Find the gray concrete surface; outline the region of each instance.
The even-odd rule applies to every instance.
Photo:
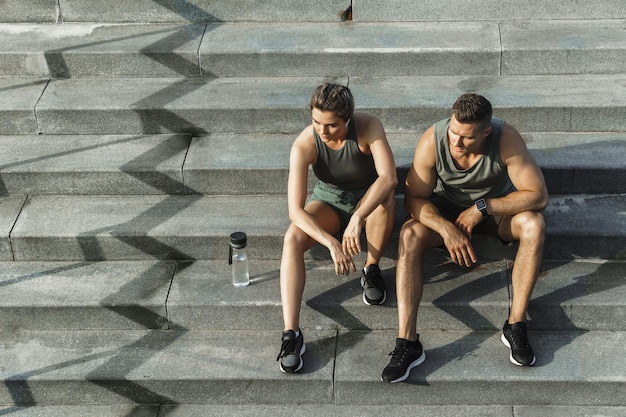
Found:
[[[288,0],[254,0],[238,3],[204,0],[189,0],[182,2],[163,2],[156,0],[137,0],[130,2],[122,0],[113,0],[105,3],[89,0],[59,0],[60,8],[65,21],[76,21],[99,22],[103,21],[122,22],[176,22],[183,21],[208,22],[235,21],[270,21],[274,22],[289,21],[338,21],[341,13],[348,7],[349,3],[344,0],[322,0],[310,3],[296,5]]]
[[[219,77],[258,76],[362,76],[393,75],[398,76],[421,75],[498,75],[500,70],[500,43],[498,25],[493,23],[468,23],[460,24],[426,22],[418,25],[402,23],[366,24],[301,23],[283,24],[221,24],[209,25],[202,41],[200,56],[203,72]]]
[[[551,404],[557,397],[560,404],[588,406],[593,405],[610,405],[623,406],[624,363],[612,359],[622,354],[625,334],[621,332],[552,332],[528,333],[538,361],[534,367],[518,367],[510,363],[508,350],[500,340],[500,332],[421,332],[420,339],[426,352],[426,361],[414,370],[405,382],[392,387],[380,382],[380,374],[389,361],[386,353],[394,349],[395,333],[385,332],[364,333],[352,331],[339,337],[336,359],[335,383],[337,404],[380,404],[381,399],[391,404],[460,404],[469,405],[490,404]]]
[[[3,336],[3,342],[0,346],[0,362],[7,365],[0,372],[6,388],[0,392],[0,404],[28,405],[85,404],[147,404],[182,403],[247,404],[251,403],[272,404],[284,403],[286,398],[309,404],[330,404],[333,400],[333,379],[334,355],[337,336],[335,331],[307,332],[308,349],[307,370],[296,376],[285,375],[279,371],[275,358],[280,348],[280,332],[239,331],[235,333],[226,331],[196,332],[166,330],[134,331],[83,331],[53,332],[12,332]]]
[[[52,25],[18,24],[0,24],[0,55],[2,59],[0,65],[0,75],[63,78],[93,76],[164,77],[179,76],[196,77],[200,75],[197,52],[205,29],[205,24],[175,24],[129,25],[83,23],[64,23]]]
[[[0,78],[0,134],[34,134],[38,133],[37,122],[34,110],[36,105],[48,83],[48,80],[32,78]]]
[[[626,20],[609,20],[504,22],[500,26],[502,45],[502,74],[529,74],[618,73],[626,73]],[[533,39],[532,44],[527,41]]]
[[[58,13],[58,2],[55,0],[29,0],[27,3],[20,0],[5,0],[2,4],[2,14],[0,14],[0,22],[19,22],[23,23],[40,22],[44,22],[53,23],[57,21]]]
[[[586,1],[552,0],[547,2],[540,0],[514,0],[495,4],[488,0],[454,0],[446,2],[441,2],[437,0],[429,0],[421,2],[417,6],[412,0],[392,0],[384,2],[384,7],[377,0],[354,0],[353,17],[354,21],[472,21],[496,20],[498,21],[519,20],[603,19],[617,19],[626,17],[626,6],[622,0],[596,0]]]
[[[0,261],[10,260],[14,260],[10,239],[10,233],[13,228],[26,199],[25,196],[7,196],[3,197],[0,197]]]
[[[57,134],[176,133],[298,133],[309,119],[307,107],[311,92],[324,79],[285,77],[281,78],[222,78],[211,81],[186,79],[73,79],[52,81],[37,106],[36,111],[40,133]],[[481,93],[493,102],[496,112],[521,131],[592,131],[617,132],[626,130],[626,122],[622,115],[626,106],[626,78],[621,75],[578,75],[564,79],[553,76],[441,77],[434,83],[432,77],[354,77],[349,80],[358,108],[378,114],[388,132],[423,131],[434,121],[447,116],[454,101],[462,92],[473,91]]]
[[[283,236],[289,224],[285,196],[117,196],[36,196],[30,197],[11,233],[11,242],[15,260],[121,260],[144,259],[225,259],[228,247],[228,237],[232,232],[241,230],[248,233],[251,256],[257,259],[280,259]],[[545,212],[547,227],[544,257],[548,259],[601,258],[608,259],[625,259],[626,231],[622,220],[625,194],[553,196]],[[477,241],[487,243],[487,250],[478,254],[486,259],[498,259],[510,255],[511,251],[494,242],[484,242],[485,237],[477,236]],[[389,242],[388,253],[392,257],[397,255],[397,237]],[[402,217],[402,202],[398,201],[396,219],[399,227]]]
[[[0,156],[0,175],[6,194],[27,194],[31,195],[48,194],[185,194],[182,167],[191,137],[180,135],[115,135],[111,136],[89,135],[65,135],[47,136],[45,141],[40,135],[8,136],[0,137],[4,151]]]
[[[166,300],[176,265],[171,261],[137,261],[96,263],[78,262],[0,262],[0,309],[3,318],[0,328],[5,331],[13,331],[17,329],[36,330],[107,329],[154,329],[167,328]]]
[[[383,405],[419,404],[430,405],[524,405],[551,403],[557,394],[563,404],[589,406],[625,406],[621,393],[626,373],[625,364],[611,359],[620,356],[626,335],[622,332],[531,332],[530,337],[538,357],[536,366],[531,368],[516,367],[510,363],[508,349],[501,343],[499,332],[421,332],[427,356],[426,362],[412,372],[407,382],[391,386],[380,381],[380,373],[388,361],[387,352],[393,348],[395,332],[352,331],[338,335],[333,331],[310,331],[305,334],[307,349],[304,366],[300,375],[285,375],[278,370],[275,355],[279,348],[279,332],[243,331],[151,331],[16,332],[4,335],[0,351],[0,360],[6,364],[1,373],[7,388],[0,393],[0,402],[19,405],[85,404],[175,403],[198,404],[254,404]]]

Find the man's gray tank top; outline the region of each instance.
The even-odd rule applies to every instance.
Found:
[[[436,168],[438,179],[433,193],[445,198],[460,208],[470,207],[477,200],[481,198],[497,198],[508,194],[516,190],[509,177],[500,155],[500,142],[505,121],[494,116],[491,121],[492,132],[487,136],[483,154],[477,162],[468,169],[464,170],[456,167],[450,153],[448,138],[447,134],[450,122],[449,117],[434,124],[436,147]]]
[[[314,134],[317,157],[317,162],[313,166],[313,170],[318,179],[323,182],[344,190],[353,190],[367,188],[378,178],[372,154],[363,154],[358,146],[355,122],[351,120],[348,127],[348,133],[344,145],[341,149],[335,150],[328,147],[322,140],[313,128]]]

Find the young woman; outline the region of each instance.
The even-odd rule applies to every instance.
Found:
[[[371,305],[382,304],[386,299],[386,292],[378,264],[393,228],[395,192],[397,181],[395,162],[382,125],[379,119],[372,115],[354,111],[354,100],[348,87],[334,84],[323,84],[315,89],[310,102],[312,124],[305,128],[296,139],[291,149],[288,188],[288,202],[291,225],[285,234],[280,273],[280,281],[284,323],[281,350],[277,358],[282,372],[297,372],[303,367],[302,356],[306,349],[299,325],[300,310],[305,282],[304,253],[316,243],[328,247],[337,275],[347,275],[357,270],[352,257],[361,251],[360,236],[364,227],[367,241],[367,258],[361,281],[364,303]],[[319,181],[307,203],[307,179],[310,165]]]

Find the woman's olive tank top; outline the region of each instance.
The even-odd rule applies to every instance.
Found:
[[[313,166],[313,170],[318,179],[323,182],[344,190],[353,190],[367,188],[378,178],[372,155],[362,153],[358,145],[356,133],[356,128],[354,120],[350,120],[348,128],[348,133],[344,145],[341,149],[335,150],[328,147],[322,140],[314,129],[314,134],[317,157],[317,162]]]
[[[468,169],[464,170],[456,167],[450,153],[448,138],[449,118],[440,121],[434,124],[436,147],[436,168],[438,179],[433,193],[442,196],[461,208],[468,208],[477,200],[481,198],[497,198],[508,194],[516,190],[509,178],[506,168],[501,160],[500,149],[500,142],[504,125],[504,120],[493,117],[491,122],[492,132],[487,136],[483,154],[477,162]]]

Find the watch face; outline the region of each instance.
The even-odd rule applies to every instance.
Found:
[[[481,210],[481,211],[486,209],[486,201],[485,203],[484,199],[480,199],[476,201],[476,205],[479,210]]]

